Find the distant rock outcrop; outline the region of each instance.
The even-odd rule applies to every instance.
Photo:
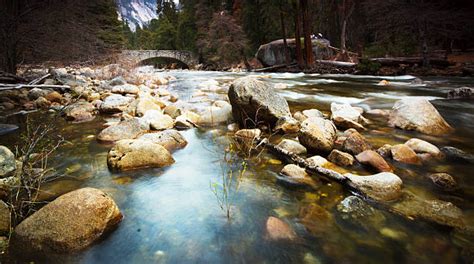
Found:
[[[256,54],[256,58],[261,62],[263,66],[267,67],[276,65],[285,64],[286,62],[285,48],[283,39],[279,39],[266,44],[260,46]],[[331,44],[328,40],[324,39],[313,39],[312,42],[314,58],[317,59],[326,59],[332,55],[332,51],[327,47]],[[291,62],[296,62],[296,43],[295,39],[287,39],[288,46],[290,57]]]

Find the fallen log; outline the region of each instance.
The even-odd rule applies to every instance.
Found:
[[[323,60],[316,60],[316,62],[321,64],[334,66],[335,67],[344,67],[351,68],[356,66],[356,63],[348,62],[339,61]]]
[[[4,90],[19,89],[25,88],[28,89],[36,88],[51,89],[67,90],[71,89],[71,87],[67,85],[52,85],[36,84],[30,85],[32,84],[0,84],[0,91]]]
[[[257,69],[253,70],[253,72],[262,72],[274,70],[280,69],[282,68],[295,66],[298,64],[294,63],[291,63],[293,64],[281,64],[268,67]]]
[[[47,78],[51,76],[51,74],[49,73],[45,75],[34,80],[27,84],[30,85],[34,85],[38,84]]]
[[[368,60],[370,61],[379,63],[383,66],[398,66],[402,64],[409,65],[416,65],[414,64],[422,65],[423,63],[423,58],[421,57],[392,57],[390,58],[372,58]],[[435,66],[446,67],[450,65],[448,61],[446,59],[436,58],[430,58],[429,60],[430,64]]]
[[[354,194],[362,198],[368,203],[375,207],[389,212],[402,217],[407,220],[411,221],[422,220],[431,223],[463,230],[466,227],[461,210],[449,202],[438,200],[427,200],[421,199],[408,192],[404,192],[400,189],[389,186],[380,190],[383,192],[395,192],[394,195],[390,194],[386,197],[400,197],[394,202],[386,200],[381,197],[374,196],[374,190],[369,186],[360,183],[361,181],[368,180],[373,180],[377,181],[380,179],[373,179],[377,175],[369,176],[360,176],[349,174],[341,174],[332,170],[310,164],[303,158],[297,155],[268,142],[268,138],[256,140],[257,146],[263,146],[276,156],[290,163],[293,163],[304,168],[311,176],[320,175],[337,182],[341,184]],[[377,188],[381,187],[386,182],[379,182]],[[395,174],[389,173],[387,175],[392,174],[394,177],[399,178]],[[401,179],[399,187],[401,188]]]
[[[402,182],[400,178],[394,174],[390,173],[382,173],[370,176],[360,176],[349,174],[341,174],[333,170],[311,164],[301,157],[269,142],[267,138],[257,140],[257,145],[263,145],[275,155],[284,160],[304,168],[311,175],[319,174],[329,179],[340,183],[352,192],[364,197],[378,201],[389,201],[394,200],[400,197]]]

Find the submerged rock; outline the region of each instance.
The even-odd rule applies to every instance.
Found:
[[[469,87],[460,87],[462,88],[457,88],[449,91],[447,95],[447,98],[450,99],[473,99],[474,97],[474,89]]]
[[[355,175],[348,173],[343,175],[350,180],[350,184],[360,190],[365,194],[371,198],[375,200],[384,201],[389,201],[397,199],[401,196],[402,180],[396,175],[392,173],[387,172],[384,172],[373,175],[367,176],[363,176]]]
[[[174,160],[169,151],[161,145],[150,141],[141,139],[135,140],[129,140],[127,139],[118,141],[114,147],[108,152],[107,161],[108,167],[112,170],[119,171],[123,171],[143,168],[152,167],[158,168],[168,166],[174,163]]]
[[[289,224],[275,217],[271,216],[267,219],[266,223],[266,227],[267,239],[275,241],[282,240],[293,240],[297,238],[296,234]]]
[[[458,186],[456,180],[450,175],[446,173],[433,173],[435,174],[430,174],[428,177],[436,187],[437,187],[444,191],[451,191],[455,190]]]
[[[463,162],[468,163],[474,163],[474,155],[466,152],[457,148],[449,146],[446,146],[441,148],[442,152],[445,154],[446,158],[450,160]]]
[[[389,164],[385,161],[385,159],[376,152],[372,150],[366,150],[366,151],[359,153],[356,157],[357,161],[361,163],[362,164],[370,166],[379,172],[391,172],[393,171]]]
[[[228,102],[224,101],[215,101],[210,107],[206,107],[202,113],[200,115],[200,119],[196,122],[200,125],[204,126],[208,126],[217,124],[224,123],[231,119],[232,115],[232,107]]]
[[[462,210],[451,203],[439,200],[427,200],[411,195],[407,195],[402,201],[394,204],[393,207],[394,211],[412,219],[421,219],[442,225],[453,227],[464,227],[465,225]]]
[[[441,135],[449,133],[453,131],[453,129],[443,118],[432,104],[428,100],[421,98],[407,98],[396,102],[390,115],[389,121],[389,125],[395,127],[407,130],[415,130],[422,133],[433,135]]]
[[[24,250],[42,253],[54,252],[59,253],[69,253],[81,250],[87,247],[100,238],[101,236],[110,231],[121,221],[122,215],[114,201],[107,195],[99,190],[91,188],[83,188],[63,195],[45,206],[20,223],[15,229],[12,239],[13,248],[20,248]]]
[[[283,139],[277,146],[285,150],[298,155],[305,154],[307,151],[307,149],[302,145],[300,143],[293,140],[285,139]]]
[[[282,169],[281,174],[284,177],[279,177],[279,179],[288,183],[292,185],[301,186],[305,186],[310,187],[316,189],[317,185],[316,181],[311,178],[309,174],[305,171],[305,169],[293,164],[288,164]]]
[[[333,149],[335,138],[336,140],[336,129],[334,125],[331,121],[320,118],[309,118],[302,122],[300,131],[298,135],[298,138],[301,144],[311,151],[318,152],[328,153]]]
[[[185,147],[188,143],[182,135],[176,130],[172,129],[168,129],[163,131],[155,133],[148,133],[141,136],[137,139],[144,140],[146,140],[159,144],[163,146],[169,151],[171,152],[177,149],[180,149]]]
[[[137,118],[130,118],[132,119],[124,120],[117,124],[109,126],[100,132],[97,137],[98,141],[108,142],[112,142],[124,139],[133,139],[145,131]]]
[[[241,127],[254,127],[261,123],[265,125],[275,126],[275,125],[279,118],[291,115],[287,101],[273,89],[269,83],[261,81],[252,77],[244,77],[236,80],[232,83],[228,92],[228,96],[232,107],[233,116],[235,121],[240,123]]]
[[[17,130],[19,127],[15,125],[7,124],[0,124],[0,136],[10,133]]]
[[[354,161],[354,157],[351,154],[334,149],[334,151],[333,149],[328,157],[328,158],[330,161],[340,166],[349,166],[353,165]]]
[[[16,169],[16,161],[15,156],[12,151],[8,148],[0,145],[0,178],[7,178],[5,177],[11,176]]]
[[[334,224],[334,219],[331,213],[324,208],[317,204],[313,203],[300,209],[299,215],[301,219],[301,222],[306,228],[310,233],[316,236],[323,236],[326,234],[333,232]]]
[[[361,228],[365,231],[369,231],[371,229],[376,229],[385,219],[382,213],[372,207],[360,198],[356,196],[348,196],[342,201],[337,205],[337,211],[339,212],[339,216],[350,225],[355,226]]]

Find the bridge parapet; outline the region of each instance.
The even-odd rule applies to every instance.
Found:
[[[187,65],[191,68],[197,65],[199,61],[198,60],[197,56],[193,53],[189,51],[173,50],[123,50],[121,56],[120,60],[124,62],[130,63],[137,64],[142,61],[153,58],[169,58],[177,60],[182,62]]]

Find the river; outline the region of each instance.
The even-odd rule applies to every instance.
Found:
[[[449,229],[419,221],[410,221],[381,210],[366,222],[359,225],[342,217],[335,206],[349,194],[339,184],[321,181],[317,191],[289,188],[278,181],[278,174],[284,165],[269,154],[263,153],[260,159],[250,162],[232,202],[232,216],[229,221],[218,205],[210,186],[221,181],[221,159],[229,141],[226,126],[193,129],[182,132],[188,143],[185,148],[174,153],[175,164],[164,169],[150,169],[120,173],[109,172],[106,159],[110,146],[98,143],[96,137],[108,117],[100,116],[90,122],[75,124],[59,120],[60,132],[68,141],[58,152],[54,163],[58,171],[64,172],[68,177],[45,186],[54,196],[80,187],[91,186],[104,190],[112,196],[124,215],[123,221],[115,231],[85,251],[75,255],[35,260],[48,262],[117,263],[386,263],[438,263],[471,262],[462,249],[472,246],[472,242]],[[413,76],[385,77],[368,76],[271,73],[266,80],[287,88],[277,90],[288,100],[292,112],[314,108],[329,114],[331,102],[347,103],[367,109],[390,109],[396,100],[406,97],[419,96],[428,98],[441,114],[456,130],[452,135],[434,137],[388,127],[381,118],[373,119],[368,131],[363,133],[375,147],[390,144],[404,143],[409,138],[418,137],[440,146],[453,146],[474,154],[474,104],[470,101],[445,99],[448,89],[474,85],[474,78],[451,78],[437,77],[423,78],[423,83],[413,84]],[[395,173],[403,179],[405,190],[427,199],[435,198],[453,203],[462,209],[465,219],[472,225],[474,218],[474,166],[443,161],[423,166],[397,164]],[[237,78],[248,74],[243,73],[180,71],[169,71],[176,79],[169,84],[169,90],[177,94],[181,100],[200,105],[203,99],[192,95],[199,85],[211,79],[216,80],[222,88]],[[309,232],[301,222],[300,210],[313,202],[330,212],[330,217],[320,224],[327,230],[320,233]],[[296,232],[298,239],[291,241],[273,241],[267,238],[265,224],[270,215],[286,221]],[[437,191],[426,178],[427,173],[446,172],[454,176],[460,188],[451,194]],[[350,170],[361,174],[370,174],[362,166],[355,166]],[[10,146],[17,138],[11,136],[2,138],[1,142]],[[219,99],[227,94],[223,91],[210,95]],[[376,85],[383,79],[391,81],[389,86]]]

